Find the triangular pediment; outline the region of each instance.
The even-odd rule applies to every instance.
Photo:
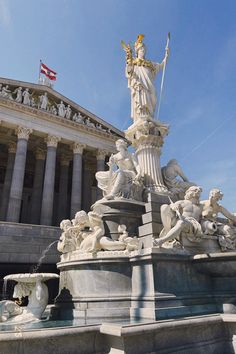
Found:
[[[58,117],[60,121],[63,119],[65,124],[67,122],[72,122],[79,126],[93,130],[102,133],[114,135],[118,137],[123,137],[123,132],[113,126],[97,116],[61,94],[50,87],[46,85],[30,83],[21,81],[3,78],[0,78],[0,99],[21,105],[25,108],[33,108],[34,110],[38,110],[54,117]]]

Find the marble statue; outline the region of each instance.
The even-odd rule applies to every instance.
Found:
[[[68,119],[70,119],[72,111],[71,107],[69,106],[71,105],[68,105],[65,110],[65,117]]]
[[[135,52],[135,58],[133,58],[132,53],[132,49],[130,45],[126,45],[122,40],[122,45],[126,53],[126,76],[128,80],[128,86],[131,92],[131,116],[135,123],[140,120],[147,119],[148,117],[153,119],[157,101],[157,96],[154,84],[154,81],[157,74],[164,66],[168,58],[170,49],[166,48],[165,56],[161,64],[155,63],[146,59],[145,56],[146,52],[146,48],[143,42],[144,35],[140,34],[138,36],[134,46]]]
[[[87,118],[85,121],[85,123],[88,127],[95,128],[95,124],[92,122],[91,122],[90,118]]]
[[[80,210],[82,211],[78,211],[75,215],[75,217],[76,218],[72,219],[72,225],[79,228],[79,230],[83,230],[85,228],[89,226],[89,219],[87,214],[84,210]]]
[[[78,255],[82,254],[94,254],[100,251],[122,251],[126,250],[129,252],[140,249],[140,244],[137,237],[129,237],[127,230],[125,225],[119,225],[118,230],[120,235],[118,240],[114,240],[109,236],[105,236],[105,231],[102,217],[96,212],[92,211],[88,213],[82,210],[76,213],[75,217],[72,221],[68,220],[63,220],[60,225],[63,232],[59,240],[57,247],[58,251],[64,254],[69,254],[74,251],[79,252]]]
[[[56,274],[50,273],[24,273],[22,274],[12,274],[5,277],[4,276],[4,280],[13,280],[17,282],[14,288],[13,298],[18,299],[20,304],[23,297],[28,297],[28,304],[26,308],[17,307],[14,302],[9,301],[5,301],[5,303],[2,303],[3,307],[1,310],[1,303],[0,306],[0,310],[2,314],[2,321],[6,321],[6,323],[23,323],[29,321],[34,321],[40,319],[48,303],[48,288],[44,282],[47,280],[60,277]]]
[[[188,178],[185,175],[183,171],[176,160],[174,159],[173,159],[168,162],[166,166],[162,167],[161,171],[162,173],[164,183],[168,188],[168,190],[172,192],[176,197],[179,200],[184,198],[185,193],[188,188],[195,185],[194,183],[189,182]],[[179,177],[183,180],[177,179],[178,178],[176,177]]]
[[[100,171],[96,173],[96,178],[98,182],[98,186],[103,192],[105,199],[125,198],[129,199],[142,200],[142,196],[143,186],[142,181],[141,170],[136,158],[135,155],[130,153],[127,148],[127,143],[122,139],[118,139],[116,142],[116,148],[118,152],[116,154],[112,154],[110,158],[108,163],[109,171]],[[112,168],[116,168],[115,172]]]
[[[13,100],[12,94],[11,90],[10,90],[8,85],[4,86],[6,87],[3,86],[1,91],[1,95],[3,98],[7,98],[8,99]]]
[[[83,238],[82,236],[84,231],[89,229],[90,227],[90,223],[88,215],[84,210],[80,210],[75,214],[75,218],[73,220],[72,218],[72,223],[73,227],[70,229],[70,233],[72,234],[75,239],[76,245],[76,249],[79,249]]]
[[[58,112],[58,116],[63,117],[64,119],[65,115],[65,106],[62,100],[58,105],[57,103]]]
[[[60,226],[61,230],[63,230],[58,243],[57,246],[58,251],[62,253],[67,253],[72,251],[76,249],[76,240],[74,236],[70,231],[72,224],[70,220],[66,219],[61,221]]]
[[[19,315],[23,313],[23,308],[14,302],[9,300],[4,300],[0,301],[0,323],[9,320],[9,318]]]
[[[101,131],[105,131],[107,130],[103,129],[102,125],[97,123],[96,126],[97,129]]]
[[[80,124],[85,124],[84,119],[80,112],[76,113],[75,113],[72,118],[72,120]]]
[[[90,223],[88,215],[85,211],[81,210],[75,214],[75,218],[70,221],[69,219],[64,220],[60,223],[60,227],[63,231],[61,235],[58,243],[57,246],[58,251],[62,253],[68,253],[80,248],[81,242],[83,241],[83,237],[82,236],[86,229],[88,230],[90,227]]]
[[[207,232],[206,229],[206,225],[212,224],[212,228],[213,230],[212,234],[217,234],[219,243],[222,249],[223,250],[232,249],[233,251],[236,247],[236,216],[221,205],[219,202],[223,198],[223,194],[219,189],[215,188],[210,191],[208,200],[200,201],[203,206],[202,218],[202,225],[203,231]],[[218,214],[222,214],[225,218],[219,219]]]
[[[134,251],[140,249],[141,243],[140,243],[138,238],[136,237],[129,237],[127,230],[127,229],[126,225],[122,225],[124,224],[118,226],[118,231],[120,234],[119,238],[119,242],[124,243],[125,247],[129,252]]]
[[[35,98],[33,96],[31,99],[31,106],[32,108],[36,108],[37,104],[36,106]]]
[[[99,215],[95,212],[89,212],[88,215],[89,220],[90,230],[86,232],[86,231],[82,233],[82,237],[83,239],[80,245],[79,250],[88,253],[98,252],[97,251],[101,250],[101,247],[100,240],[104,234],[105,230],[104,229],[103,222],[100,215]]]
[[[22,103],[23,98],[22,93],[22,87],[19,87],[15,89],[13,93],[14,94],[16,94],[15,102],[20,103]]]
[[[39,277],[34,284],[28,283],[23,283],[19,282],[19,283],[15,285],[14,289],[13,298],[17,298],[21,300],[22,298],[27,296],[28,297],[28,301],[27,310],[31,312],[36,318],[40,319],[42,314],[46,307],[48,303],[48,290],[46,285],[42,282],[40,278]]]
[[[57,110],[55,106],[53,104],[50,109],[50,112],[55,115],[57,115]]]
[[[39,108],[45,110],[47,110],[48,104],[48,99],[47,92],[43,93],[45,94],[39,96]]]
[[[197,186],[192,186],[186,191],[184,199],[170,204],[171,205],[163,204],[161,207],[161,217],[163,225],[163,229],[161,232],[160,237],[154,240],[154,244],[159,247],[168,241],[172,241],[176,239],[181,242],[181,237],[185,236],[192,242],[196,241],[196,242],[200,241],[203,233],[200,222],[202,214],[203,207],[200,201],[200,197],[202,189]]]
[[[28,88],[26,88],[23,92],[22,94],[23,98],[23,104],[30,106],[31,105],[31,101],[30,96],[31,96]]]

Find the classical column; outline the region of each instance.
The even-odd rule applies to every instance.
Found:
[[[169,127],[167,124],[152,120],[148,121],[144,121],[140,120],[139,122],[131,126],[125,133],[127,139],[132,142],[132,146],[136,149],[136,154],[142,173],[144,180],[144,184],[147,190],[159,194],[168,194],[168,190],[163,181],[161,169],[160,165],[160,161],[161,149],[164,143],[164,139],[168,133]]]
[[[82,194],[82,155],[85,145],[78,143],[74,143],[73,146],[73,166],[72,181],[71,202],[71,218],[73,218],[76,212],[80,210],[81,210]]]
[[[41,149],[37,149],[36,152],[35,156],[36,160],[34,177],[33,188],[31,206],[31,219],[30,219],[32,224],[39,224],[40,218],[40,214],[42,198],[43,181],[44,175],[45,155],[45,151]]]
[[[0,220],[5,220],[6,218],[7,211],[11,186],[12,177],[14,165],[16,149],[16,144],[15,142],[11,142],[8,146],[8,157],[6,171],[3,187],[3,190],[1,200],[0,216]]]
[[[18,137],[14,166],[11,185],[9,202],[6,220],[10,222],[19,222],[22,196],[24,179],[26,159],[27,147],[29,136],[32,132],[32,129],[27,128],[19,126],[16,130],[16,133]]]
[[[98,149],[97,152],[97,156],[96,154],[97,160],[97,172],[106,170],[105,169],[105,159],[107,154],[108,156],[108,152],[105,150]],[[100,200],[103,196],[102,190],[101,189],[97,187],[97,200]]]
[[[87,164],[85,159],[83,166],[83,192],[82,197],[83,200],[82,207],[86,212],[90,211],[92,200],[92,189],[93,177],[93,173],[91,169],[91,166],[88,162]]]
[[[60,161],[60,170],[59,191],[59,197],[58,208],[57,219],[59,223],[63,219],[67,218],[68,217],[67,212],[68,192],[68,175],[70,159],[68,155],[62,155]]]
[[[57,145],[61,138],[54,136],[47,135],[49,136],[46,138],[47,148],[47,155],[46,159],[45,172],[43,190],[42,204],[41,213],[40,224],[45,225],[52,225],[53,208],[54,194],[55,174],[56,158],[56,153]]]

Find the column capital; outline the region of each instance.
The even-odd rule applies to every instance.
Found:
[[[17,135],[18,139],[24,139],[28,141],[29,137],[29,136],[33,131],[32,129],[20,126],[18,126],[15,131],[16,135]]]
[[[97,149],[96,156],[98,161],[99,160],[105,160],[105,157],[110,154],[107,150],[101,149]]]
[[[16,153],[16,143],[12,141],[8,144],[8,152],[11,153]]]
[[[60,162],[61,166],[69,166],[70,162],[70,157],[69,155],[64,153],[64,155],[63,153],[60,157]]]
[[[46,151],[44,149],[38,148],[37,148],[35,152],[36,161],[37,160],[45,160],[46,155]]]
[[[81,154],[83,153],[83,149],[87,146],[84,144],[82,144],[78,142],[74,142],[72,146],[73,152],[74,154],[78,153]]]
[[[56,148],[58,143],[61,139],[61,138],[56,136],[50,135],[48,135],[45,139],[46,144],[47,142],[47,147],[54,147]]]

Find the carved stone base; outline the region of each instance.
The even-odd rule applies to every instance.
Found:
[[[169,126],[163,123],[154,120],[150,118],[145,120],[141,120],[130,127],[128,129],[125,133],[127,139],[131,142],[132,146],[136,149],[136,155],[140,166],[142,170],[142,174],[144,178],[144,184],[148,191],[151,191],[162,194],[168,194],[168,190],[163,181],[160,165],[161,148],[164,142],[164,137],[168,134]]]
[[[90,259],[62,262],[57,265],[60,270],[60,277],[59,294],[55,301],[55,307],[52,312],[52,318],[61,319],[93,319],[98,322],[110,318],[124,319],[129,317],[131,290],[131,267],[128,256],[110,256],[110,258]]]
[[[142,223],[142,215],[145,211],[144,207],[144,203],[128,199],[118,199],[116,200],[110,200],[112,201],[104,200],[94,204],[93,209],[96,212],[101,215],[104,222],[105,232],[105,236],[110,236],[113,240],[117,240],[120,234],[118,232],[118,225],[125,225],[127,229],[129,236],[138,236],[138,228]]]
[[[213,313],[235,311],[236,307],[236,272],[235,268],[236,260],[236,254],[209,254],[194,256],[163,253],[159,249],[147,248],[135,254],[125,255],[114,255],[102,257],[98,259],[91,259],[64,261],[58,264],[61,273],[59,294],[56,299],[52,314],[52,319],[84,319],[98,323],[107,319],[145,319],[154,320]]]

